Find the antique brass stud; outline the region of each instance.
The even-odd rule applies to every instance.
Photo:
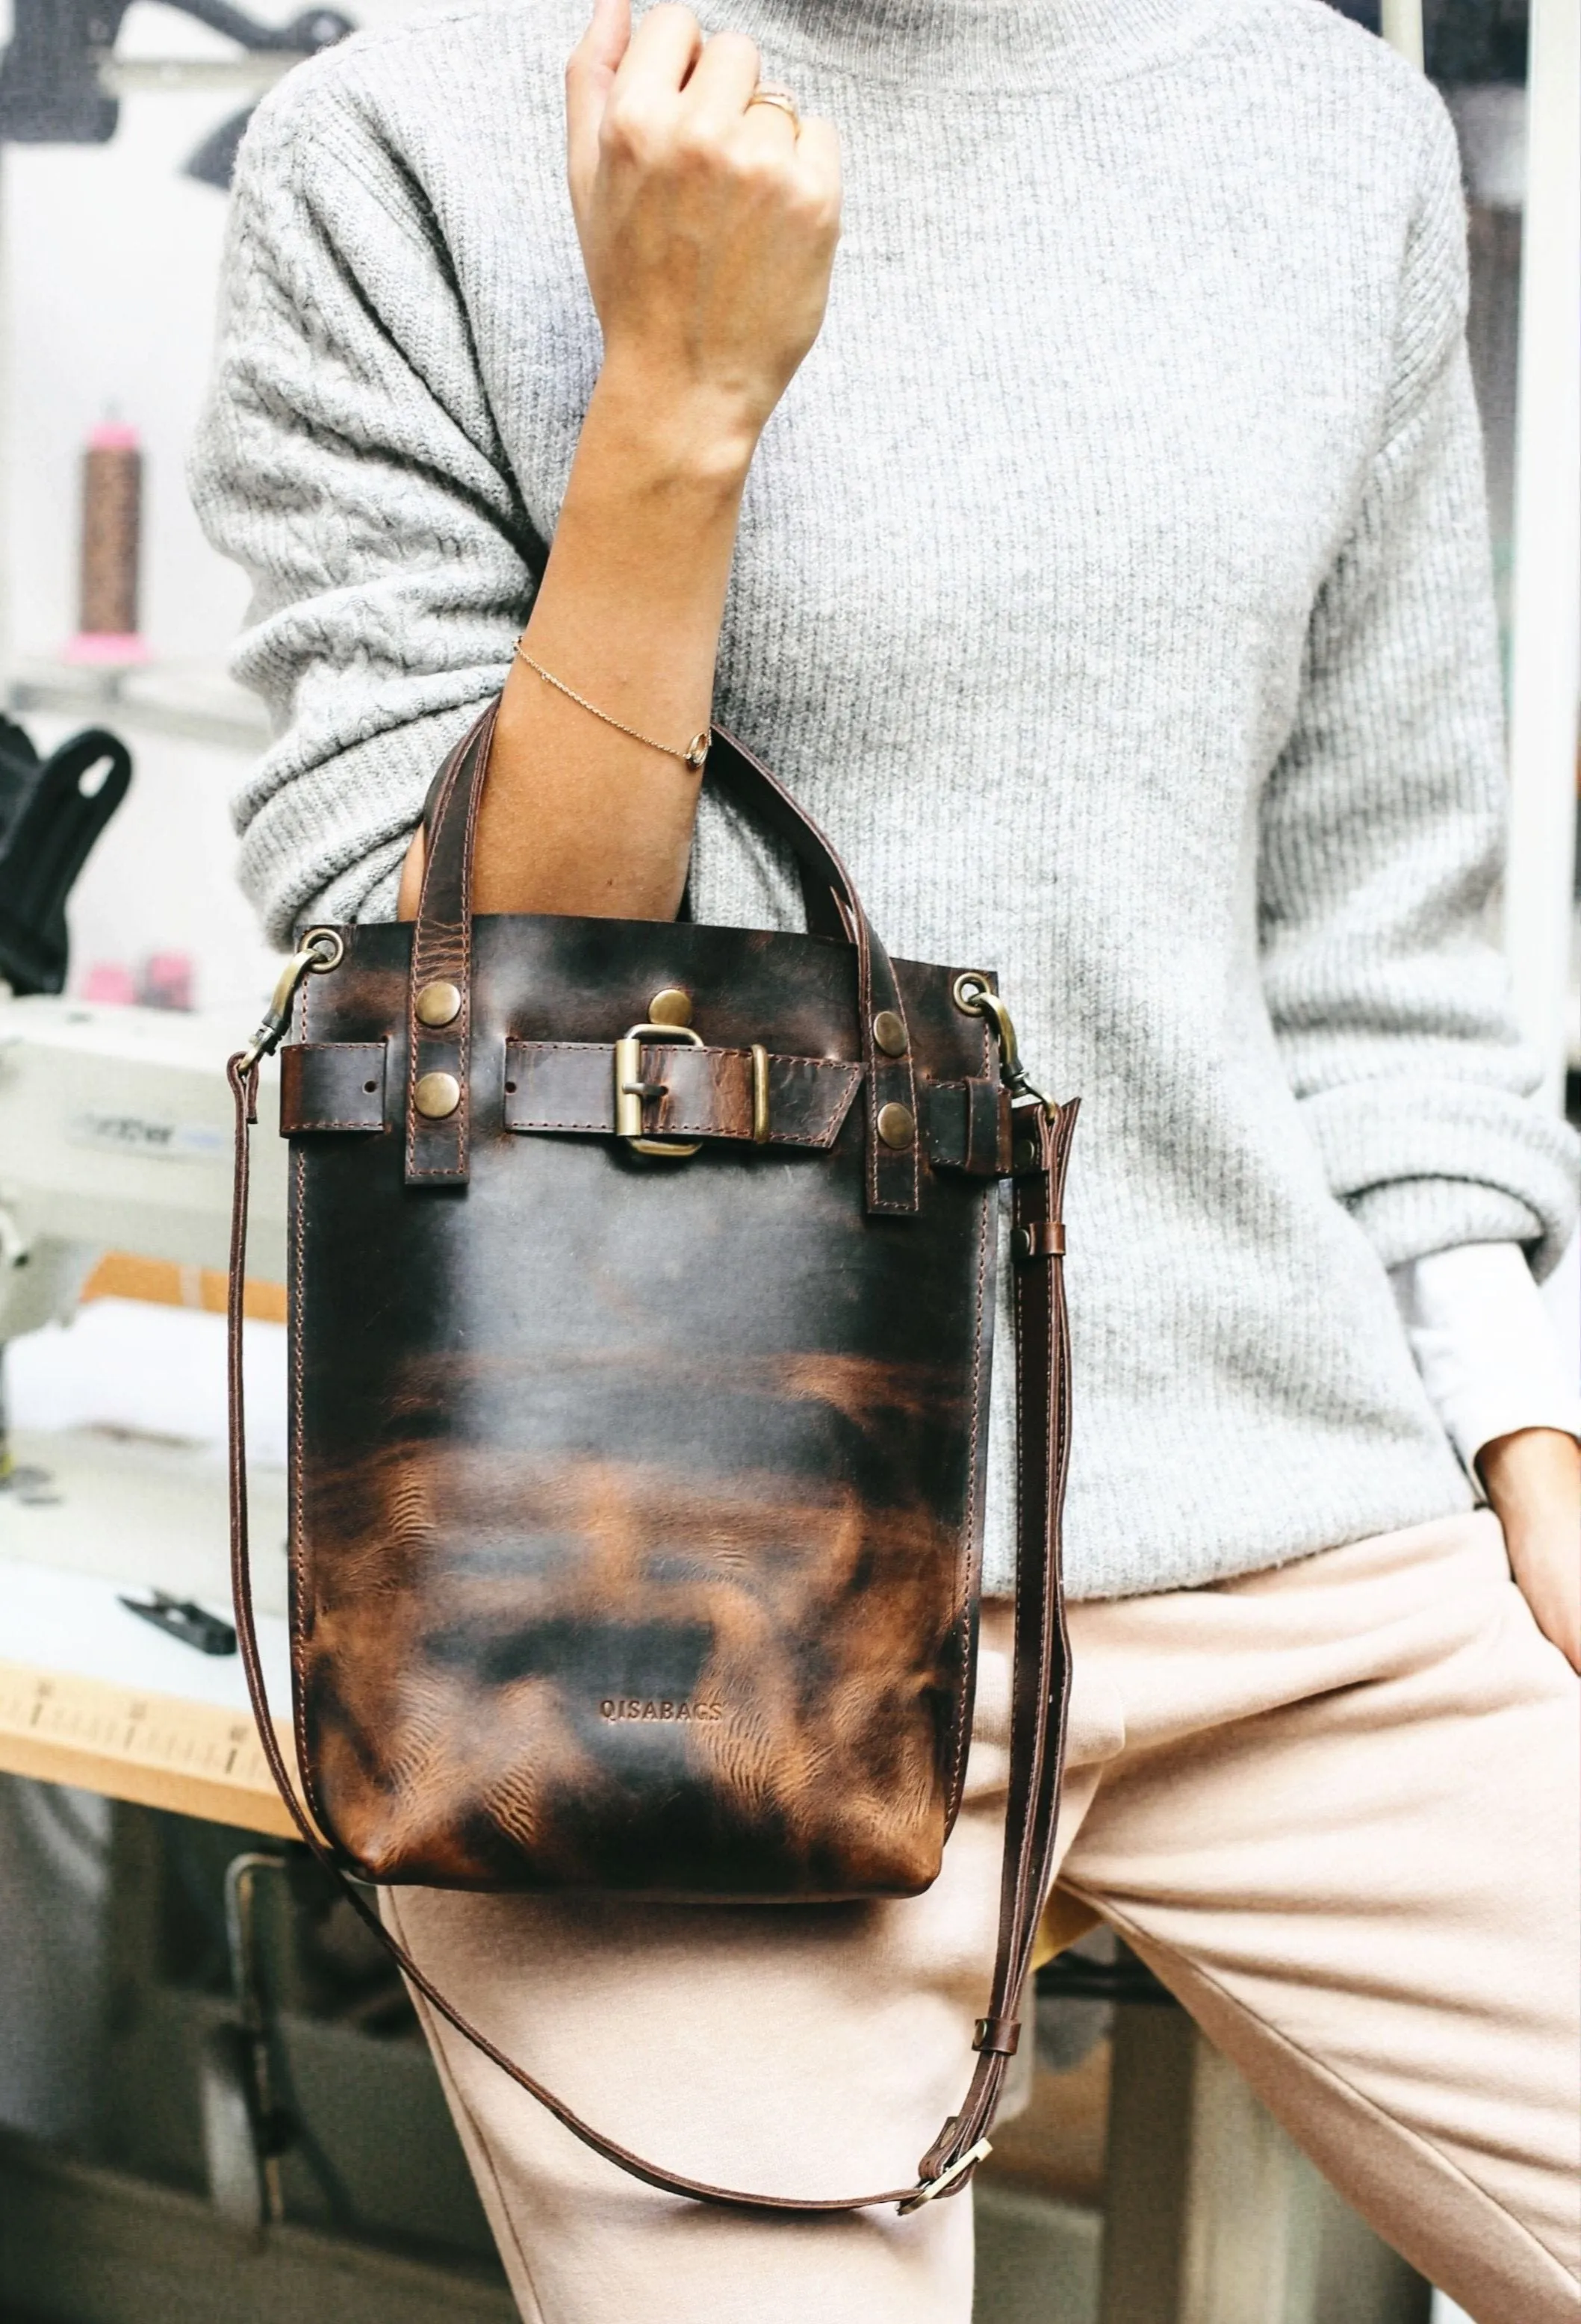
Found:
[[[440,1028],[452,1023],[459,1014],[462,1007],[462,993],[456,984],[445,980],[437,980],[423,986],[417,996],[415,1012],[419,1022],[430,1028]]]
[[[1012,1146],[1012,1167],[1017,1171],[1031,1168],[1038,1161],[1038,1148],[1032,1139],[1023,1138],[1015,1139]]]
[[[688,1027],[692,1023],[693,1003],[691,995],[683,989],[677,987],[664,987],[653,995],[648,1008],[648,1020],[655,1024],[674,1027]]]
[[[885,1010],[877,1013],[873,1022],[873,1035],[876,1046],[886,1056],[896,1057],[905,1055],[908,1047],[907,1030],[902,1018],[895,1011]]]
[[[427,1120],[442,1120],[454,1113],[460,1103],[461,1091],[458,1078],[450,1073],[437,1071],[425,1074],[417,1080],[413,1094],[416,1111]]]
[[[878,1136],[884,1144],[893,1149],[905,1150],[912,1145],[915,1136],[915,1122],[911,1111],[902,1104],[892,1102],[883,1105],[879,1111],[876,1125]]]

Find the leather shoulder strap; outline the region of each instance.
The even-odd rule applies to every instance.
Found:
[[[1036,1158],[1016,1176],[1013,1222],[1019,1432],[1017,1586],[1008,1807],[997,1951],[988,2012],[976,2030],[977,2064],[961,2110],[946,2122],[911,2185],[840,2198],[803,2199],[736,2190],[663,2170],[596,2130],[499,2047],[457,2007],[393,1935],[311,1821],[291,1780],[272,1718],[257,1643],[252,1594],[246,1486],[242,1345],[251,1130],[256,1118],[257,1055],[242,1051],[227,1067],[235,1103],[235,1173],[227,1307],[230,1540],[233,1597],[244,1670],[264,1757],[304,1845],[341,1881],[350,1904],[434,2010],[585,2144],[623,2171],[660,2190],[723,2208],[797,2214],[838,2214],[892,2204],[903,2212],[966,2185],[983,2154],[1020,2031],[1016,2021],[1052,1858],[1063,1746],[1068,1655],[1060,1587],[1059,1526],[1068,1441],[1067,1333],[1059,1206],[1077,1104],[1017,1108],[1017,1130],[1031,1130]]]

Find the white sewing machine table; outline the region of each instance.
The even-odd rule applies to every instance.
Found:
[[[0,1769],[264,1832],[292,1832],[257,1743],[238,1655],[208,1655],[143,1620],[118,1602],[123,1593],[146,1599],[154,1589],[228,1617],[224,1460],[215,1449],[69,1428],[57,1433],[18,1431],[14,1448],[19,1466],[50,1471],[49,1499],[0,1492]],[[286,1715],[290,1700],[284,1596],[285,1478],[267,1470],[254,1477],[252,1505],[259,1582],[259,1634],[273,1702]]]

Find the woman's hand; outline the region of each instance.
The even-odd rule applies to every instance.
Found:
[[[596,0],[591,24],[567,67],[568,159],[570,191],[587,273],[606,343],[603,388],[616,381],[673,420],[692,421],[720,459],[745,464],[765,421],[816,337],[823,318],[840,221],[839,152],[832,124],[810,118],[798,124],[782,107],[751,102],[759,83],[759,52],[747,37],[725,32],[706,42],[689,8],[657,5],[631,35],[629,0]]]
[[[1476,1461],[1490,1503],[1502,1526],[1512,1572],[1542,1632],[1581,1670],[1581,1443],[1561,1430],[1534,1428],[1516,1432],[1484,1445]]]

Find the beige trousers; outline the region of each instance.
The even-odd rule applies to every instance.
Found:
[[[1496,1523],[1484,1513],[1369,1540],[1229,1585],[1073,1609],[1075,1680],[1055,1917],[1089,1903],[1144,1956],[1323,2170],[1381,2232],[1483,2324],[1575,2324],[1581,2154],[1576,1681],[1511,1584]],[[880,1905],[710,1909],[398,1892],[388,1906],[409,1943],[464,2008],[601,2127],[671,2168],[742,2187],[816,2195],[905,2182],[964,2089],[994,1946],[1008,1703],[1008,1609],[986,1608],[967,1793],[939,1881],[923,1898]],[[447,2028],[428,2031],[523,2316],[532,2324],[615,2324],[657,2315],[737,2324],[969,2324],[973,2254],[968,2200],[821,2222],[719,2213],[654,2193],[597,2160]]]

